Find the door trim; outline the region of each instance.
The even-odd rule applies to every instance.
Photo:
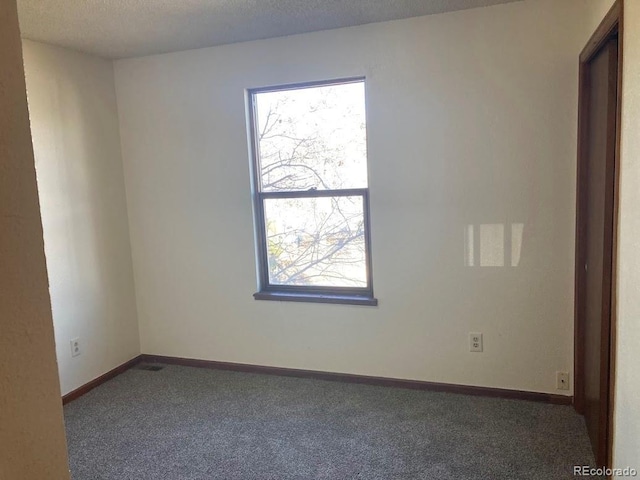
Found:
[[[611,273],[603,272],[603,285],[610,287],[610,303],[606,305],[608,312],[603,309],[603,316],[608,313],[610,318],[608,382],[601,384],[601,395],[608,396],[608,408],[606,414],[606,429],[600,432],[597,449],[596,460],[601,466],[611,467],[614,423],[615,368],[617,323],[616,295],[617,289],[617,242],[618,220],[620,138],[623,49],[623,0],[616,0],[611,8],[583,49],[579,57],[579,82],[576,211],[575,278],[574,321],[574,407],[582,415],[585,411],[584,384],[584,328],[583,323],[585,278],[584,274],[585,254],[585,231],[584,224],[586,201],[586,176],[585,167],[587,148],[587,134],[589,113],[588,96],[589,79],[587,65],[607,42],[616,36],[618,37],[618,59],[616,106],[616,117],[608,120],[607,128],[615,128],[615,151],[613,159],[607,159],[608,174],[613,174],[613,192],[612,213],[612,228],[611,243],[604,246],[611,249]]]

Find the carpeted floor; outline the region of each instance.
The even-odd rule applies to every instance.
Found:
[[[549,480],[572,478],[572,466],[594,464],[583,420],[569,407],[538,403],[313,380],[173,366],[166,366],[160,371],[132,369],[65,406],[70,463],[73,480],[213,480],[357,479],[372,480],[418,479]]]

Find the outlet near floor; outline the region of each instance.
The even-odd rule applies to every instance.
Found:
[[[81,352],[81,348],[80,341],[79,337],[74,339],[70,340],[71,352],[72,357],[80,356]]]
[[[483,333],[471,332],[469,334],[470,352],[483,352]]]
[[[557,389],[560,390],[569,390],[569,373],[567,372],[562,372],[558,371],[557,374]]]

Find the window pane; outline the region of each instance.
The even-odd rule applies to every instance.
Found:
[[[277,285],[334,286],[341,287],[366,287],[367,279],[364,230],[363,197],[359,196],[271,199],[264,199],[269,278],[270,284]]]
[[[367,188],[366,151],[366,128],[364,82],[258,93],[254,96],[257,113],[256,123],[262,191],[357,188]]]

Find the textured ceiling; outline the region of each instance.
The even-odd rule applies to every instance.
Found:
[[[183,50],[294,34],[431,14],[510,2],[516,0],[18,0],[20,23],[23,37],[58,45],[109,58],[120,58]]]

